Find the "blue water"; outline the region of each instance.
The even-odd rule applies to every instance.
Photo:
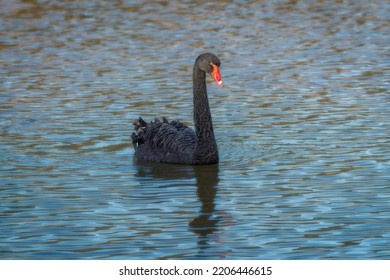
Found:
[[[234,1],[213,3],[141,1],[138,5],[128,1],[37,1],[0,1],[0,228],[0,259],[390,259],[390,69],[389,4],[379,1],[341,1],[289,1]],[[216,52],[222,62],[221,71],[225,86],[221,88],[211,81],[208,85],[210,101],[221,161],[215,166],[185,166],[139,162],[134,157],[130,138],[133,120],[141,114],[147,121],[162,115],[192,125],[192,65],[197,55],[206,51]]]

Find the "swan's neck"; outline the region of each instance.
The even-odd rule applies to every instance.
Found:
[[[208,163],[214,163],[218,162],[218,151],[216,142],[213,130],[212,119],[208,99],[206,85],[206,73],[200,69],[195,63],[193,75],[193,90],[194,112],[194,122],[197,139],[197,145],[194,152],[194,161],[204,161]]]

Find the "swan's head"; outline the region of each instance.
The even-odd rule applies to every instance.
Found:
[[[220,61],[217,56],[211,53],[204,53],[199,56],[196,61],[200,69],[210,74],[218,84],[221,88],[223,85],[222,79],[221,77],[219,68],[221,64]]]

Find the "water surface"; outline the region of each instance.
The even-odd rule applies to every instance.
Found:
[[[385,1],[219,1],[212,3],[188,1],[142,1],[136,5],[131,1],[4,1],[0,2],[0,149],[0,258],[5,259],[390,259],[390,94],[390,50],[389,23],[390,5]],[[225,85],[222,89],[210,81],[208,88],[221,161],[215,166],[184,166],[139,162],[134,159],[130,137],[133,120],[141,115],[147,120],[163,115],[192,125],[192,64],[197,55],[207,50],[216,53],[222,61],[221,71]]]

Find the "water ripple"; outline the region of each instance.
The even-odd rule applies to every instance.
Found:
[[[389,236],[390,163],[389,62],[388,17],[390,6],[382,1],[327,2],[233,1],[218,4],[183,1],[129,3],[124,1],[26,3],[19,1],[2,1],[0,36],[1,77],[0,90],[0,172],[1,259],[388,259],[390,255]],[[209,82],[208,89],[221,160],[218,166],[181,166],[138,162],[134,160],[130,137],[132,120],[141,115],[147,120],[161,115],[192,124],[191,70],[194,58],[203,51],[215,52],[221,59],[224,88]]]

